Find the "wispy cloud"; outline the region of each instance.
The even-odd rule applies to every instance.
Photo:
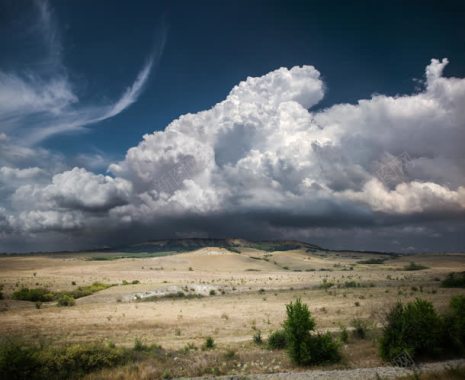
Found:
[[[116,116],[125,110],[131,105],[136,102],[149,78],[152,67],[154,63],[153,58],[150,58],[138,74],[133,84],[129,86],[120,98],[116,102],[105,105],[78,107],[66,110],[53,117],[39,123],[37,127],[22,140],[27,145],[34,145],[56,134],[66,133],[82,131],[88,126]]]
[[[38,34],[45,46],[45,58],[37,72],[20,73],[16,72],[5,72],[0,69],[0,129],[8,130],[10,135],[25,145],[32,146],[56,134],[84,131],[86,127],[116,116],[135,103],[143,91],[149,79],[151,71],[161,57],[165,42],[166,28],[163,26],[152,52],[133,82],[116,101],[111,103],[80,106],[79,98],[74,92],[65,69],[62,63],[62,47],[60,35],[48,1],[39,1],[35,2],[37,10],[37,26]]]

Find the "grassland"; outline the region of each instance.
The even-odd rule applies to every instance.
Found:
[[[170,376],[196,376],[206,374],[244,374],[304,370],[294,366],[282,351],[270,350],[252,341],[252,336],[259,330],[265,339],[271,332],[280,328],[285,315],[285,305],[297,297],[308,304],[319,329],[339,336],[341,329],[347,328],[350,338],[341,346],[344,359],[336,368],[383,366],[377,351],[377,338],[387,310],[397,301],[409,301],[419,297],[431,301],[438,310],[445,310],[452,296],[465,293],[464,288],[443,288],[440,283],[452,272],[465,272],[465,254],[388,255],[352,252],[334,252],[305,248],[273,251],[270,245],[252,247],[209,247],[187,252],[165,254],[136,252],[133,258],[129,252],[91,252],[13,256],[0,257],[0,284],[4,298],[0,303],[0,335],[17,338],[27,342],[45,341],[52,345],[102,342],[124,347],[133,347],[136,338],[148,345],[162,346],[158,356],[116,369],[106,370],[89,378],[161,378],[169,372]],[[22,288],[44,288],[57,293],[72,294],[95,283],[114,285],[78,299],[73,307],[59,307],[56,302],[43,302],[39,307],[33,302],[12,299],[12,295]],[[362,321],[368,332],[364,340],[353,334],[354,320]],[[215,350],[200,350],[209,335],[215,340]]]

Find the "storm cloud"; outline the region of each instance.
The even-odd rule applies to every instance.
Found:
[[[434,60],[426,67],[423,89],[415,94],[394,96],[376,95],[353,104],[340,104],[318,111],[311,111],[324,97],[325,85],[318,70],[312,66],[281,68],[258,78],[248,78],[233,88],[225,100],[202,112],[184,115],[173,121],[163,130],[145,136],[139,144],[128,150],[124,160],[110,164],[106,177],[81,168],[45,173],[41,167],[14,167],[16,160],[4,158],[0,170],[0,191],[3,196],[0,206],[0,236],[5,246],[17,249],[48,248],[54,244],[57,249],[116,244],[144,239],[191,236],[266,238],[297,238],[337,248],[404,250],[456,250],[464,247],[465,188],[465,79],[447,78],[442,75],[448,59]],[[0,144],[8,147],[8,140],[5,134]]]

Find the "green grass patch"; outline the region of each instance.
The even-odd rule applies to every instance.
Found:
[[[58,301],[62,299],[66,296],[68,301],[71,299],[76,299],[84,297],[113,286],[112,284],[107,284],[96,282],[87,286],[81,286],[76,289],[69,291],[55,292],[45,288],[29,288],[25,287],[18,290],[13,293],[12,298],[16,300],[21,300],[35,302],[45,302]]]

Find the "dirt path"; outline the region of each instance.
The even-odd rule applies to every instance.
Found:
[[[288,380],[341,380],[339,379],[350,380],[395,379],[400,377],[413,374],[413,371],[404,368],[387,366],[385,367],[363,368],[340,370],[316,370],[301,372],[278,373],[268,374],[242,375],[221,376],[217,377],[210,376],[195,378],[201,380],[209,379],[226,380],[269,380],[273,379]],[[465,359],[423,364],[420,365],[418,371],[422,373],[429,372],[435,372],[443,370],[449,367],[465,366]]]

